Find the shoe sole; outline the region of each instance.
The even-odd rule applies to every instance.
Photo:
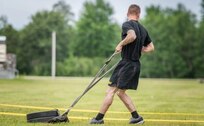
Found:
[[[100,123],[91,122],[88,124],[104,124],[104,122]]]
[[[146,121],[142,120],[141,121],[133,123],[128,123],[131,124],[144,124],[144,122]]]
[[[137,123],[135,124],[144,124],[145,121],[143,120]]]

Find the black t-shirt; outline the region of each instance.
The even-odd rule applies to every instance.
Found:
[[[125,59],[133,61],[138,61],[140,59],[141,55],[141,51],[143,46],[147,46],[150,42],[151,44],[151,39],[147,31],[138,21],[130,20],[131,21],[127,21],[123,23],[122,28],[122,41],[127,35],[127,31],[132,29],[133,30],[135,31],[137,37],[136,38],[132,43],[125,45],[122,49],[122,59]]]

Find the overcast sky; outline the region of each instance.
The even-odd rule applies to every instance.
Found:
[[[44,10],[49,10],[52,8],[53,4],[60,0],[0,0],[0,15],[6,15],[8,18],[8,22],[12,24],[15,28],[20,29],[24,27],[30,21],[31,15],[34,15],[37,11]],[[113,17],[120,25],[125,20],[126,16],[126,12],[129,5],[133,3],[140,5],[141,9],[142,9],[142,13],[141,17],[144,17],[145,13],[145,8],[153,4],[154,5],[159,5],[164,8],[167,7],[176,8],[177,4],[180,3],[185,4],[186,8],[190,10],[197,15],[198,19],[200,18],[200,11],[201,7],[200,6],[201,0],[105,0],[109,2],[111,2],[110,3],[114,9],[115,13],[114,13]],[[87,0],[65,0],[67,4],[71,5],[71,10],[75,15],[75,19],[76,21],[79,17],[82,7],[83,3]]]

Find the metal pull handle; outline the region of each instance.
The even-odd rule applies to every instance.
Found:
[[[114,56],[120,53],[121,52],[114,52],[111,56],[105,63],[106,65],[111,61]]]

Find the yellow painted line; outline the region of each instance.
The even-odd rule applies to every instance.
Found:
[[[194,113],[168,113],[152,112],[140,112],[140,114],[145,115],[168,115],[183,116],[204,116],[204,114]],[[57,108],[47,107],[43,107],[33,106],[21,105],[5,104],[0,104],[0,106],[8,107],[21,108],[35,109],[46,110],[50,110],[55,109]],[[79,112],[95,113],[99,113],[98,112],[97,110],[93,110],[77,109],[73,109],[70,111]],[[122,112],[112,111],[108,111],[108,113],[123,114],[129,114],[129,112]],[[63,108],[58,108],[56,109],[64,111],[67,109]]]
[[[5,104],[0,104],[0,106],[8,107],[12,107],[16,108],[14,107],[19,108],[23,108],[36,109],[49,110],[54,108],[48,107],[39,107],[33,106],[19,105]]]
[[[204,116],[204,114],[194,113],[166,113],[152,112],[140,112],[140,114],[146,115],[144,114],[149,115],[171,115],[184,116]]]
[[[168,122],[183,123],[204,123],[204,120],[171,120],[155,119],[145,119],[146,122]],[[0,115],[4,115],[19,116],[26,116],[26,114],[20,113],[3,112],[0,112]],[[127,121],[130,119],[118,118],[104,118],[104,120],[111,121]],[[89,120],[92,118],[86,117],[81,117],[69,116],[69,119],[74,119],[85,120]]]
[[[0,112],[0,115],[6,115],[19,116],[26,116],[26,114],[18,113],[5,112]]]
[[[150,122],[174,122],[177,123],[175,122],[182,123],[204,123],[204,120],[170,120],[156,119],[145,119],[145,121]]]
[[[69,119],[73,119],[86,120],[90,120],[92,118],[86,117],[78,117],[72,116],[68,116]]]

